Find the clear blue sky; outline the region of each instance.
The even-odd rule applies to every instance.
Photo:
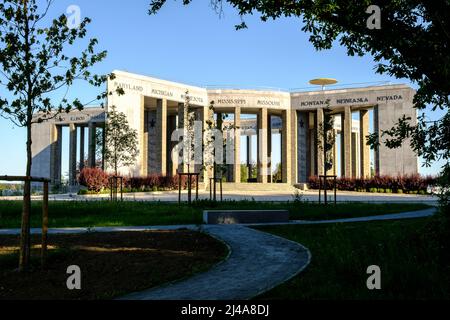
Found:
[[[308,40],[308,36],[300,30],[301,26],[299,19],[292,18],[262,23],[256,16],[246,18],[249,29],[235,32],[234,25],[241,21],[233,8],[225,8],[224,16],[220,18],[209,5],[209,1],[195,1],[189,6],[183,6],[180,1],[169,0],[166,6],[155,16],[147,15],[149,0],[118,1],[96,0],[83,0],[73,1],[57,0],[51,10],[51,14],[64,13],[69,5],[74,3],[80,7],[82,16],[89,16],[93,21],[89,28],[89,36],[99,38],[99,48],[108,50],[108,58],[94,70],[98,73],[109,73],[114,69],[118,69],[196,85],[232,85],[248,87],[268,86],[287,89],[306,87],[309,79],[326,76],[337,78],[342,84],[378,81],[391,81],[395,83],[410,83],[406,80],[400,80],[373,73],[374,64],[371,57],[348,57],[344,48],[337,46],[328,51],[316,52]],[[25,174],[25,129],[15,127],[8,120],[0,119],[0,151],[0,174]],[[97,92],[84,86],[71,89],[71,96],[78,96],[84,101],[89,101]],[[440,165],[436,164],[431,168],[420,168],[420,172],[425,174],[438,172]]]

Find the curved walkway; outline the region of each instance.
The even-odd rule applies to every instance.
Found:
[[[310,262],[310,251],[298,243],[292,241],[238,225],[209,225],[203,227],[204,231],[224,241],[230,248],[230,253],[227,259],[206,272],[194,276],[186,280],[128,295],[122,299],[145,300],[225,300],[249,299],[262,293],[291,278],[303,270]]]
[[[438,209],[434,207],[422,210],[404,212],[391,214],[379,215],[366,216],[362,217],[346,218],[335,219],[319,220],[291,220],[290,222],[282,223],[245,224],[245,226],[280,225],[291,225],[298,224],[302,225],[319,224],[341,223],[360,222],[378,221],[385,220],[389,220],[406,219],[428,217],[434,215]]]

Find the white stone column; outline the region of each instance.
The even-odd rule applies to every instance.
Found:
[[[290,146],[290,154],[288,151],[287,156],[290,157],[291,165],[291,169],[287,171],[287,176],[289,176],[290,182],[288,180],[287,183],[294,184],[298,183],[298,174],[299,176],[298,167],[298,161],[299,156],[298,143],[298,125],[297,110],[289,110],[286,112],[290,113],[290,128],[287,132],[290,136],[291,142],[286,145]],[[288,123],[288,118],[287,121]]]
[[[223,116],[222,112],[217,112],[216,115],[216,126],[218,130],[222,133],[223,138],[224,142],[226,138],[226,132],[224,132],[223,127]],[[217,167],[216,170],[216,178],[218,178],[222,179],[223,175],[223,174]],[[222,157],[222,164],[226,163],[225,162],[226,151],[224,147],[222,150],[223,159]],[[217,149],[216,152],[218,152]]]
[[[314,149],[314,141],[310,142],[314,139],[314,135],[311,134],[310,124],[314,123],[310,119],[310,112],[297,112],[296,110],[295,115],[296,121],[294,125],[295,127],[295,142],[291,144],[295,150],[293,153],[293,167],[297,172],[292,181],[295,183],[304,183],[308,182],[308,178],[315,174],[312,166],[314,163],[313,159]]]
[[[379,118],[379,108],[377,104],[373,109],[373,114],[374,120],[373,124],[374,128],[374,133],[378,134],[378,139],[381,140],[381,136]],[[375,173],[376,175],[380,175],[380,148],[378,148],[374,150],[374,165]]]
[[[156,129],[157,143],[156,147],[157,157],[157,165],[159,169],[159,173],[162,175],[167,175],[167,99],[159,99],[157,100],[156,123]]]
[[[315,124],[316,136],[316,148],[315,148],[317,163],[317,174],[320,175],[324,175],[324,161],[323,140],[323,132],[319,132],[323,130],[324,114],[323,110],[322,108],[318,108],[316,112],[316,120],[317,120]],[[322,146],[322,150],[321,148],[320,146]]]
[[[73,123],[69,125],[69,138],[70,142],[69,147],[69,184],[71,185],[75,185],[76,183],[77,160],[77,127]]]
[[[252,138],[252,134],[251,136],[250,134],[246,136],[247,142],[247,163],[248,177],[246,178],[251,179],[252,177]]]
[[[96,142],[96,129],[94,123],[89,123],[88,128],[88,166],[92,168],[96,166],[95,156]]]
[[[305,179],[307,179],[311,176],[317,175],[316,169],[317,155],[316,148],[317,150],[317,141],[316,137],[317,129],[316,131],[317,119],[317,111],[307,113],[308,123],[308,133],[307,142],[308,140],[307,154],[309,167],[309,171]]]
[[[186,133],[185,122],[184,103],[178,103],[178,124],[177,122],[178,129],[182,130],[184,136]],[[187,165],[183,162],[184,157],[182,154],[178,153],[178,157],[182,157],[179,161],[178,172],[182,173],[183,172],[187,172]],[[178,142],[180,143],[183,141],[184,137],[183,135],[183,138]]]
[[[368,110],[360,110],[359,114],[360,118],[360,132],[359,136],[360,142],[360,174],[362,178],[369,178],[371,174],[370,171],[370,147],[366,143],[366,138],[369,134],[369,114]]]
[[[57,125],[51,125],[51,133],[50,137],[51,141],[51,160],[50,171],[51,183],[54,185],[59,185],[61,182],[61,168],[62,138],[62,127]]]
[[[234,170],[233,174],[234,182],[236,183],[240,183],[241,181],[241,175],[240,154],[240,140],[241,134],[240,130],[241,122],[240,123],[241,108],[239,107],[235,107],[234,114],[234,124],[235,128],[234,133],[234,163],[233,168]]]
[[[282,141],[281,155],[282,165],[282,182],[290,184],[293,182],[291,180],[292,176],[291,172],[292,170],[292,148],[296,148],[296,145],[293,146],[291,142],[292,137],[291,130],[292,132],[291,123],[291,112],[288,110],[283,110],[281,118],[282,120],[282,131],[281,135]]]
[[[359,143],[356,132],[355,134],[353,131],[351,134],[351,153],[352,157],[351,162],[351,169],[352,167],[351,173],[352,173],[351,177],[356,178],[358,174],[358,163],[357,144]]]
[[[177,164],[178,159],[176,156],[172,158],[173,151],[178,142],[174,141],[170,141],[173,133],[177,128],[176,117],[175,115],[171,115],[167,117],[168,121],[168,126],[167,143],[168,147],[167,154],[167,169],[168,173],[172,176],[176,176],[177,172]]]
[[[343,160],[344,166],[344,171],[343,173],[345,177],[352,177],[352,120],[352,115],[350,106],[346,106],[344,109],[344,118],[342,130],[343,134],[344,146]]]
[[[79,162],[80,162],[79,167],[80,173],[83,168],[84,168],[85,154],[84,155],[85,149],[85,127],[81,126],[79,127],[80,131],[80,153]]]
[[[257,118],[258,124],[258,182],[263,183],[267,183],[268,166],[267,157],[268,127],[268,114],[266,108],[261,108],[258,112],[258,120]]]
[[[139,142],[139,156],[141,163],[139,170],[140,175],[144,177],[148,175],[149,171],[149,148],[148,150],[149,145],[148,120],[148,115],[149,111],[145,107],[145,96],[142,95],[140,98],[140,124],[139,128],[140,132],[139,137],[142,137]]]

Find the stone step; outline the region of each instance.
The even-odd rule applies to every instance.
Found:
[[[295,192],[296,188],[290,184],[284,183],[241,183],[223,182],[222,185],[223,191],[272,191],[277,192],[275,191],[281,192],[279,191],[288,192]],[[205,187],[206,186],[202,183],[199,184],[199,189],[209,191],[209,185]],[[217,191],[219,191],[220,186],[217,182]]]

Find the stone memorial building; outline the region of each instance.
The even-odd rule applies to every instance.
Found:
[[[414,90],[406,85],[382,85],[354,88],[291,92],[262,90],[203,88],[115,70],[116,79],[108,81],[108,91],[113,91],[118,87],[123,88],[125,95],[109,95],[105,109],[93,108],[61,114],[49,121],[33,125],[33,155],[32,176],[50,177],[53,184],[61,183],[62,145],[67,143],[69,156],[69,184],[76,184],[77,173],[85,166],[103,166],[101,159],[96,159],[98,155],[95,136],[101,131],[105,120],[105,112],[114,107],[125,114],[131,127],[137,130],[139,143],[139,155],[133,167],[121,168],[122,175],[145,176],[150,174],[173,175],[186,169],[172,160],[172,150],[179,143],[171,139],[173,131],[184,126],[183,108],[186,91],[189,95],[191,108],[197,121],[201,121],[203,129],[207,129],[207,121],[213,117],[220,120],[224,114],[223,126],[231,125],[236,129],[232,131],[233,137],[226,139],[227,147],[231,147],[234,161],[227,162],[223,179],[231,183],[279,183],[291,186],[306,183],[309,177],[324,174],[323,153],[318,146],[321,138],[319,131],[324,118],[324,108],[329,107],[334,120],[335,143],[333,149],[333,168],[327,173],[348,177],[368,177],[373,174],[384,175],[397,175],[414,174],[418,172],[418,159],[407,142],[397,149],[388,149],[383,144],[376,150],[371,151],[366,144],[366,136],[372,132],[379,133],[390,128],[404,115],[416,122],[416,111],[413,107]],[[207,182],[211,172],[197,165],[193,170],[199,170],[203,181]],[[280,163],[277,178],[273,176],[271,159],[277,159]],[[62,127],[69,127],[69,141],[62,141]],[[210,108],[210,101],[214,101],[214,116]],[[272,154],[275,149],[281,151],[277,157]]]

